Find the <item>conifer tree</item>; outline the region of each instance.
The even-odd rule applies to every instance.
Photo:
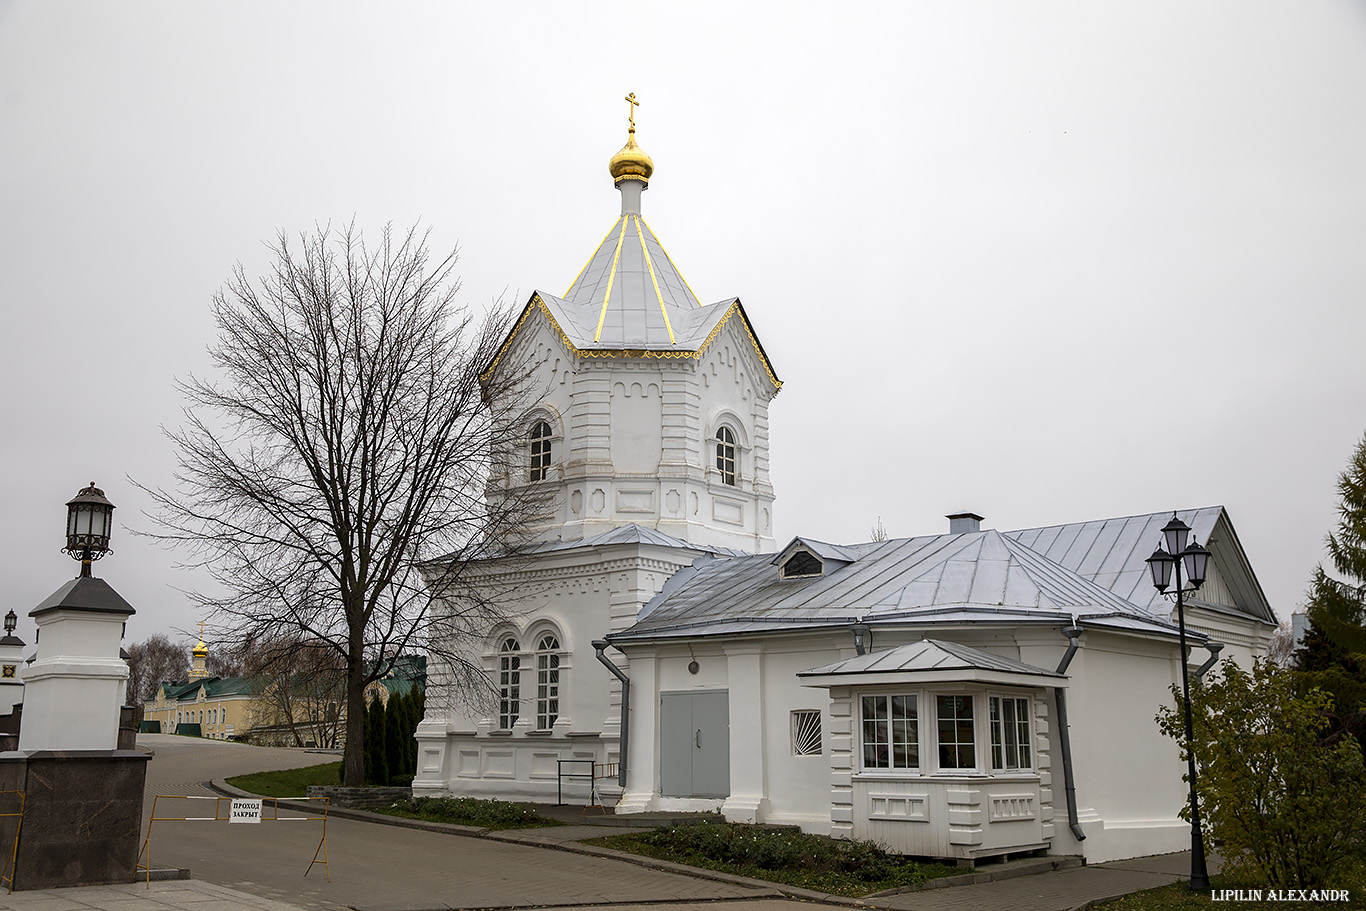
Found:
[[[1315,572],[1306,606],[1310,625],[1295,661],[1305,683],[1332,695],[1334,703],[1331,738],[1350,732],[1360,741],[1366,740],[1366,661],[1366,437],[1362,437],[1338,483],[1340,519],[1335,533],[1328,534],[1327,547],[1332,567],[1342,578],[1335,578],[1320,565]]]
[[[405,761],[403,743],[404,727],[405,729],[401,699],[391,695],[385,715],[384,738],[385,761],[389,775],[384,783],[391,784],[404,774]]]

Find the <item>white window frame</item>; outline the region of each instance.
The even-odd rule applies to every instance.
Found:
[[[894,691],[861,692],[857,695],[858,703],[859,730],[857,739],[858,747],[858,766],[864,771],[879,774],[920,774],[924,768],[923,732],[920,699],[922,690]],[[900,719],[902,723],[909,721],[914,725],[914,736],[900,742],[915,749],[913,758],[908,755],[904,764],[897,766],[895,745],[892,740],[893,726],[898,720],[893,715],[894,699],[907,699],[913,715]],[[886,741],[876,737],[870,744],[867,738],[869,721],[877,723],[880,719],[867,717],[868,700],[886,700]],[[870,745],[875,751],[882,750],[885,754],[886,765],[867,763]]]
[[[1031,697],[1004,693],[988,693],[988,707],[989,747],[993,772],[1034,774],[1032,731],[1033,701]],[[1015,744],[1011,744],[1010,728],[1014,728]],[[1005,715],[1014,715],[1008,720]],[[1013,748],[1014,756],[1009,755]]]
[[[521,649],[519,640],[514,635],[503,635],[498,638],[497,660],[499,699],[498,730],[510,731],[520,718],[521,678]]]
[[[536,730],[541,731],[550,731],[559,717],[566,669],[563,657],[564,652],[558,633],[546,630],[536,634]]]
[[[553,442],[555,434],[554,428],[550,422],[542,418],[533,422],[528,435],[528,454],[529,458],[528,477],[529,482],[538,482],[548,480],[553,459]]]
[[[933,726],[930,732],[932,741],[932,753],[938,770],[947,774],[980,774],[982,770],[982,752],[978,730],[980,714],[975,693],[958,690],[940,690],[929,690],[933,703]],[[966,699],[971,713],[968,728],[971,732],[971,741],[967,742],[956,739],[950,742],[955,748],[955,756],[963,746],[971,746],[973,762],[972,766],[944,765],[942,750],[946,742],[941,739],[941,699]],[[961,733],[961,725],[955,724],[955,733]],[[955,715],[955,722],[964,720]]]
[[[722,483],[727,486],[737,487],[740,477],[738,436],[732,428],[723,423],[717,427],[715,438],[715,464]]]

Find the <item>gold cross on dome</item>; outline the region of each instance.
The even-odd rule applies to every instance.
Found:
[[[202,620],[198,622],[200,629],[200,634],[199,638],[202,642],[204,638],[203,634],[206,621]]]
[[[633,92],[625,96],[624,100],[627,100],[631,106],[629,109],[629,118],[630,132],[634,132],[635,128],[634,119],[634,108],[640,104],[639,102],[635,100],[635,94]]]

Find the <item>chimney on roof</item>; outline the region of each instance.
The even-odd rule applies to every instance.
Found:
[[[980,531],[983,517],[970,511],[946,516],[950,521],[949,534],[960,534],[971,533]]]

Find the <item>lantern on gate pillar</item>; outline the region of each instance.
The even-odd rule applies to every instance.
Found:
[[[81,562],[81,577],[91,577],[91,563],[112,552],[109,543],[112,526],[112,513],[115,507],[92,481],[89,486],[79,491],[75,497],[66,504],[68,509],[66,546],[61,550]]]

